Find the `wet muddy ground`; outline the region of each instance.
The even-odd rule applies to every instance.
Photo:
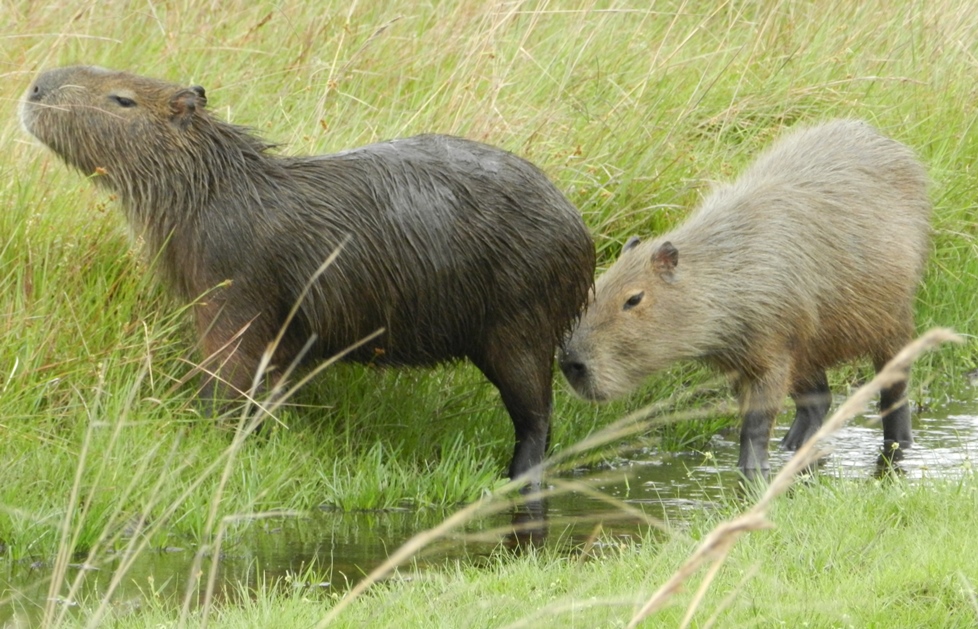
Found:
[[[391,552],[416,533],[438,524],[448,513],[405,511],[346,513],[326,510],[301,517],[266,518],[250,523],[223,543],[219,565],[219,582],[248,585],[282,578],[305,586],[341,592],[386,559]],[[653,451],[639,452],[619,461],[614,468],[563,476],[564,480],[584,483],[604,496],[672,526],[681,526],[690,512],[711,508],[737,485],[735,436],[727,438],[715,437],[710,451],[661,454]],[[899,466],[907,478],[955,477],[970,469],[978,452],[978,401],[949,403],[915,412],[915,445]],[[643,536],[650,527],[606,500],[579,492],[551,497],[545,504],[549,530],[542,543],[574,553],[600,530],[604,544]],[[196,548],[190,543],[144,553],[131,569],[115,599],[121,604],[134,604],[154,591],[181,600],[192,571]],[[882,433],[870,414],[849,424],[829,442],[832,451],[822,466],[825,473],[860,479],[873,478]],[[11,562],[0,556],[0,597],[7,600],[0,607],[0,623],[37,614],[46,602],[51,566],[44,562]],[[505,529],[512,520],[509,512],[471,522],[461,536],[419,556],[409,569],[419,569],[462,558],[475,561],[499,548],[502,535],[491,534],[480,540],[470,536],[482,530]],[[103,591],[117,565],[112,560],[85,575],[87,593]],[[788,456],[772,447],[774,468]],[[775,441],[782,435],[789,421],[783,416]],[[83,567],[75,567],[69,573],[69,580]],[[314,583],[307,583],[310,574],[317,575]]]

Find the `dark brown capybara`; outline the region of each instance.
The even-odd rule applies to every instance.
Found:
[[[795,402],[796,416],[781,445],[795,450],[819,429],[831,402],[825,370],[840,362],[869,357],[878,371],[914,334],[912,305],[929,250],[928,176],[911,150],[860,121],[838,120],[793,132],[767,151],[734,183],[717,187],[679,228],[644,243],[630,238],[619,258],[596,282],[594,295],[560,355],[560,365],[570,384],[585,397],[600,401],[627,393],[650,373],[682,360],[697,359],[733,376],[743,416],[738,466],[749,479],[769,473],[768,447],[773,423],[787,393]],[[895,457],[912,444],[910,413],[905,397],[905,382],[881,391],[885,456]]]
[[[21,114],[24,127],[69,164],[117,194],[135,233],[142,235],[151,254],[159,252],[162,274],[179,296],[188,301],[207,294],[195,307],[196,325],[216,374],[201,389],[205,405],[249,390],[262,354],[286,321],[305,284],[313,282],[273,355],[273,363],[285,367],[301,355],[305,361],[334,356],[379,330],[383,333],[344,355],[347,360],[384,364],[425,366],[468,357],[498,389],[515,426],[516,442],[509,474],[517,478],[542,462],[548,437],[555,349],[582,309],[594,280],[594,245],[578,211],[534,165],[503,150],[452,136],[426,135],[375,144],[331,155],[297,157],[273,155],[268,144],[245,129],[217,119],[208,112],[204,90],[96,67],[73,66],[40,73],[23,99]],[[315,271],[346,241],[335,261],[318,277]],[[538,469],[529,480],[539,484]]]

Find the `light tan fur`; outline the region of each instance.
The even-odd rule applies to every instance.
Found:
[[[926,172],[910,150],[859,121],[841,120],[793,132],[765,153],[734,183],[718,186],[680,227],[663,236],[629,247],[596,283],[593,297],[562,354],[562,366],[572,384],[583,396],[602,401],[633,391],[650,373],[682,360],[697,359],[734,374],[745,415],[753,409],[773,417],[787,393],[805,390],[805,382],[837,363],[868,357],[880,366],[913,336],[912,302],[928,254],[930,205]],[[662,256],[666,242],[677,252],[674,264]],[[627,301],[640,293],[643,297],[631,306]],[[766,453],[755,462],[765,468]]]

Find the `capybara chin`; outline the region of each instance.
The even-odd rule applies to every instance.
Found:
[[[380,143],[331,155],[296,157],[273,155],[268,144],[243,128],[219,120],[207,112],[205,90],[95,67],[73,66],[42,72],[25,95],[20,113],[24,127],[69,164],[117,194],[135,232],[143,236],[151,255],[158,255],[164,277],[182,299],[204,298],[194,305],[196,325],[215,376],[206,380],[200,392],[206,406],[249,390],[264,351],[283,326],[307,283],[312,284],[273,355],[273,364],[285,367],[301,356],[308,361],[334,356],[373,334],[381,333],[345,356],[347,360],[422,366],[463,358],[471,360],[497,388],[515,426],[516,442],[509,475],[520,476],[543,461],[548,437],[554,352],[584,305],[594,277],[594,245],[579,213],[536,166],[503,150],[457,137],[426,135]],[[315,271],[343,244],[337,258],[320,276]]]
[[[793,132],[768,150],[734,183],[717,187],[678,229],[648,241],[628,240],[619,259],[596,282],[593,297],[560,354],[560,365],[572,387],[588,399],[603,400],[629,393],[650,373],[682,360],[697,359],[733,376],[743,415],[739,467],[749,477],[764,476],[769,471],[768,448],[773,423],[787,393],[795,402],[796,416],[781,445],[795,450],[819,429],[831,401],[825,370],[844,361],[869,357],[878,371],[914,335],[912,305],[929,250],[929,203],[926,171],[907,147],[883,136],[863,121],[839,120]],[[896,456],[912,444],[910,414],[902,382],[880,392],[885,455]]]

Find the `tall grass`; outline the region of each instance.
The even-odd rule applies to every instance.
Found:
[[[493,389],[469,366],[386,372],[347,366],[332,368],[298,394],[257,439],[199,417],[193,405],[194,341],[184,310],[153,280],[152,262],[130,238],[116,203],[27,137],[17,124],[17,102],[38,70],[67,63],[98,64],[205,86],[215,115],[252,127],[287,153],[321,153],[421,132],[454,133],[500,146],[536,161],[581,210],[596,239],[601,267],[611,262],[628,235],[661,232],[682,219],[712,181],[731,178],[788,126],[846,115],[865,118],[918,152],[934,178],[934,247],[916,309],[920,329],[947,325],[966,335],[967,343],[927,355],[914,369],[914,397],[961,395],[965,373],[976,366],[978,150],[973,86],[978,82],[978,14],[968,2],[730,1],[704,5],[680,0],[645,3],[620,0],[379,3],[89,1],[75,4],[5,0],[0,5],[0,248],[0,515],[0,539],[8,559],[46,558],[55,564],[51,600],[71,593],[64,565],[80,556],[97,564],[104,552],[166,546],[169,536],[190,536],[212,551],[228,528],[241,527],[265,513],[303,511],[328,503],[347,509],[442,506],[471,501],[497,485],[511,450],[512,429]],[[553,444],[558,453],[648,401],[670,399],[678,410],[724,398],[723,388],[710,386],[705,398],[691,392],[711,376],[688,365],[662,375],[631,400],[601,409],[582,404],[557,387]],[[836,384],[847,384],[858,376],[846,369],[833,375]],[[45,620],[52,624],[66,610],[50,607]],[[672,435],[681,443],[692,439],[686,426]]]

